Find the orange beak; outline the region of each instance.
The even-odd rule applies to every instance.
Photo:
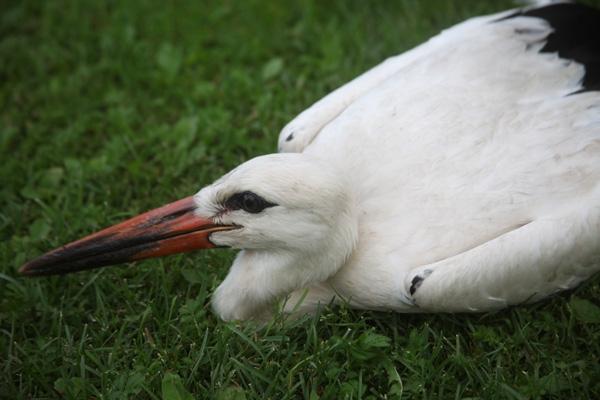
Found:
[[[51,251],[23,265],[19,270],[22,275],[33,276],[62,274],[156,257],[200,249],[217,247],[210,240],[209,235],[214,232],[235,229],[239,227],[231,225],[218,225],[207,219],[201,218],[195,215],[196,206],[192,197],[188,197],[147,212]]]

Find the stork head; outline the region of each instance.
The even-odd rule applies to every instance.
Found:
[[[226,247],[241,249],[225,280],[217,289],[213,297],[214,310],[224,319],[246,319],[261,314],[279,298],[312,283],[324,281],[341,267],[354,248],[357,236],[357,222],[347,184],[326,162],[300,154],[274,154],[255,158],[241,165],[195,195],[148,212],[49,252],[21,267],[20,273],[31,276],[61,274],[205,248]]]

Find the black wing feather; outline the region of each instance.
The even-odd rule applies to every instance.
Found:
[[[500,20],[503,20],[520,16],[535,17],[546,20],[554,30],[546,39],[546,43],[540,52],[551,53],[558,52],[559,57],[572,60],[584,66],[586,71],[582,81],[582,89],[575,93],[600,90],[600,11],[587,5],[571,3],[558,3],[537,8],[520,10]]]

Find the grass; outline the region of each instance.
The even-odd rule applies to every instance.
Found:
[[[16,267],[42,252],[134,214],[190,194],[244,160],[274,150],[277,134],[285,123],[320,97],[388,56],[414,46],[441,29],[473,15],[509,8],[510,3],[451,0],[387,2],[337,1],[266,2],[50,1],[5,1],[0,18],[0,160],[0,398],[186,399],[190,398],[267,399],[492,398],[496,399],[591,398],[600,397],[600,353],[599,278],[594,279],[574,291],[535,305],[481,315],[398,315],[337,308],[284,324],[279,318],[266,327],[221,322],[210,312],[209,295],[223,277],[234,255],[228,251],[213,251],[144,262],[135,267],[103,269],[58,278],[24,279],[17,276]]]

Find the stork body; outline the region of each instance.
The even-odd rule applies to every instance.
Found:
[[[558,291],[574,287],[600,269],[600,49],[600,11],[574,4],[556,4],[471,19],[446,31],[407,53],[393,57],[325,97],[290,122],[279,135],[279,153],[250,160],[193,196],[193,212],[208,228],[211,244],[242,249],[213,298],[214,309],[223,319],[246,319],[262,315],[284,297],[287,311],[309,312],[324,304],[342,301],[359,308],[404,312],[483,311],[538,300]],[[49,265],[68,256],[64,249],[23,270],[27,273],[55,273]],[[117,262],[153,256],[135,251]]]
[[[357,307],[413,312],[426,311],[482,311],[541,299],[560,290],[572,288],[598,270],[597,259],[600,249],[600,98],[598,73],[600,54],[600,30],[571,46],[587,46],[595,52],[595,65],[560,57],[558,50],[544,51],[552,35],[570,35],[576,24],[589,22],[599,14],[572,4],[558,4],[542,8],[475,18],[449,29],[418,48],[387,61],[315,104],[286,126],[279,138],[280,151],[294,151],[328,160],[353,181],[348,187],[357,205],[360,239],[345,267],[327,281],[310,289],[304,303],[307,308],[341,296]],[[300,290],[293,299],[304,296]]]

